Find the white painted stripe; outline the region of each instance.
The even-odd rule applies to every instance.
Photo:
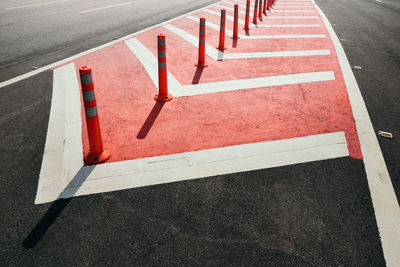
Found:
[[[57,195],[61,193],[67,183],[64,171],[66,166],[70,167],[69,171],[76,172],[75,166],[82,167],[82,140],[81,129],[82,127],[80,114],[81,108],[79,86],[74,63],[70,63],[53,71],[53,87],[52,100],[44,153],[39,178],[38,189],[36,199],[43,197],[43,192],[53,192]]]
[[[307,35],[253,35],[249,36],[245,35],[240,35],[240,38],[243,39],[289,39],[304,38],[308,39],[317,38],[326,38],[326,35],[322,34],[311,34]]]
[[[348,150],[344,132],[338,132],[274,141],[270,141],[189,152],[171,155],[139,159],[98,165],[94,169],[93,165],[85,167],[72,177],[79,182],[66,188],[60,196],[53,197],[42,192],[43,196],[38,203],[43,203],[53,201],[57,198],[69,198],[75,196],[106,192],[174,182],[227,174],[281,166],[348,156]],[[67,180],[72,180],[71,174]]]
[[[307,13],[311,12],[315,13],[318,11],[314,10],[271,10],[270,14],[277,13],[288,13],[286,12],[295,13]],[[224,5],[218,4],[214,5],[214,6],[222,8],[229,10],[234,11],[234,8],[228,7]],[[245,15],[245,12],[239,10],[239,13]],[[263,18],[265,18],[264,15]]]
[[[236,53],[228,54],[224,53],[223,58],[224,60],[235,59],[261,58],[282,57],[289,57],[310,56],[322,56],[331,55],[330,50],[300,50],[296,51],[288,51],[266,52],[254,52],[240,53]]]
[[[362,152],[367,177],[376,219],[381,239],[383,251],[387,266],[397,266],[400,262],[400,255],[399,251],[400,245],[400,209],[386,165],[371,121],[366,106],[359,88],[344,50],[337,36],[328,20],[320,8],[314,2],[315,6],[319,12],[328,30],[336,50],[338,56],[339,62],[344,78],[355,121]]]
[[[84,13],[96,11],[110,8],[123,6],[131,4],[131,2],[125,2],[121,3],[112,5],[105,6],[91,9],[84,10],[79,12],[80,13]]]
[[[316,19],[321,17],[318,16],[266,16],[268,17],[263,17],[263,19]]]
[[[272,11],[280,9],[278,8],[281,7],[288,8],[286,7],[295,8],[303,8],[305,7],[310,8],[314,6],[310,5],[301,5],[297,6],[293,5],[282,5],[278,6],[275,6]]]
[[[188,96],[205,94],[225,92],[228,91],[250,89],[274,86],[281,86],[286,85],[328,81],[335,80],[334,71],[326,71],[324,72],[319,72],[305,73],[264,77],[237,80],[218,82],[205,83],[189,85],[183,86],[179,94],[174,95],[176,96]]]
[[[318,11],[314,10],[274,10],[271,12],[269,12],[273,14],[274,13],[315,13]]]
[[[211,46],[206,43],[206,49],[205,51],[208,56],[215,60],[223,60],[253,58],[283,57],[300,56],[313,56],[330,55],[330,50],[315,50],[293,51],[262,52],[235,53],[224,53]],[[187,41],[193,45],[193,46],[198,47],[198,38],[175,26],[167,23],[164,27]],[[206,26],[214,29],[219,31],[219,26],[207,21]],[[198,18],[192,16],[188,16],[187,18],[198,22]],[[272,38],[276,36],[256,36],[255,40],[257,37],[266,38]],[[226,30],[226,35],[232,35],[232,31]],[[241,38],[246,39],[251,39],[253,38],[245,38],[249,36],[240,36]],[[294,38],[292,35],[287,38]],[[302,38],[308,38],[306,37],[299,37]]]
[[[250,22],[250,27],[260,28],[281,27],[321,27],[321,25],[319,24],[305,24],[280,25],[268,24],[270,25],[254,25],[254,24]],[[213,15],[220,16],[220,13],[217,12],[209,9],[205,9],[201,11],[203,11]],[[226,15],[226,19],[229,20],[234,21],[234,19],[232,16]],[[238,22],[243,25],[246,23],[243,20],[239,19]]]
[[[219,4],[215,4],[214,7],[218,7],[228,10],[234,11],[234,8],[229,7]],[[245,15],[245,12],[243,11],[239,11],[241,10],[237,11],[240,13],[238,14],[242,14]]]
[[[319,18],[319,16],[267,16],[265,17],[264,15],[263,19],[310,19]],[[233,8],[226,7],[222,5],[215,5],[216,7],[220,7],[229,10],[233,10]],[[245,14],[245,12],[239,11],[239,13]]]
[[[6,10],[18,9],[23,8],[33,7],[45,5],[55,4],[67,2],[71,1],[69,0],[58,0],[60,1],[45,2],[32,4],[28,5],[18,6],[6,8]]]
[[[326,38],[326,35],[322,34],[302,35],[253,35],[249,36],[245,35],[239,35],[241,34],[237,35],[242,39],[282,39],[303,38]],[[194,43],[196,41],[192,39],[195,38],[195,37],[184,31],[170,24],[168,24],[164,26],[164,27],[181,36],[182,38],[189,39],[193,40]],[[220,30],[218,25],[215,24],[211,22],[206,22],[206,26],[218,31]],[[200,19],[193,16],[187,16],[187,18],[196,22],[200,21],[198,20]],[[226,35],[231,36],[233,36],[233,32],[227,29],[225,31]]]
[[[333,71],[326,71],[324,72],[320,72],[304,73],[256,78],[244,79],[209,83],[195,84],[182,86],[179,83],[169,71],[168,74],[168,82],[172,84],[170,92],[174,97],[181,97],[223,92],[237,90],[250,89],[264,87],[295,84],[327,81],[334,80],[335,76]],[[126,41],[125,42],[128,47],[136,56],[144,67],[155,84],[157,86],[155,79],[157,68],[156,62],[157,62],[156,56],[145,46],[138,41],[135,37]],[[190,42],[194,45],[197,45],[195,38],[193,35]],[[221,51],[217,58],[225,57],[220,55],[224,54]],[[176,27],[171,25],[165,25],[166,28],[171,29],[169,26]]]
[[[156,56],[145,46],[139,41],[135,38],[132,38],[124,42],[133,53],[134,53],[141,63],[152,80],[154,84],[156,89],[158,90],[158,62]],[[169,86],[169,93],[175,96],[175,91],[182,86],[168,70],[167,72],[167,77]]]

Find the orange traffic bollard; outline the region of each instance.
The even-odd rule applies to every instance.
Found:
[[[262,7],[263,9],[262,4],[262,0],[259,0],[259,11],[258,15],[261,21],[262,15]]]
[[[225,29],[226,15],[226,11],[227,10],[223,9],[221,11],[220,29],[219,43],[218,50],[222,51],[227,49],[227,47],[225,47]]]
[[[240,39],[240,37],[238,35],[238,28],[239,12],[239,8],[238,4],[235,4],[234,7],[234,17],[233,34],[232,39]]]
[[[255,0],[254,10],[253,19],[253,24],[257,24],[257,18],[258,4],[258,0]]]
[[[267,1],[268,0],[264,0],[263,9],[264,16],[265,15],[267,15],[266,11]]]
[[[166,41],[165,37],[167,37],[163,34],[159,34],[157,37],[158,53],[158,77],[159,91],[157,95],[156,94],[154,98],[156,101],[165,102],[172,100],[172,95],[168,94],[167,72],[166,51]]]
[[[245,25],[244,28],[245,30],[249,30],[249,23],[250,7],[250,0],[247,0],[246,5],[245,21]]]
[[[267,0],[267,9],[269,12],[271,4],[271,0]]]
[[[92,78],[92,70],[89,66],[84,66],[79,68],[81,84],[82,88],[82,92],[84,103],[88,136],[89,141],[90,151],[84,153],[84,161],[89,164],[97,164],[105,162],[109,159],[111,155],[111,151],[108,149],[103,147],[102,137],[101,132],[99,118],[97,108],[97,104],[95,96],[93,79]]]
[[[208,66],[205,62],[205,40],[206,34],[205,36],[206,26],[206,19],[204,18],[200,18],[199,37],[199,44],[198,59],[198,63],[194,65],[197,67],[203,68]]]

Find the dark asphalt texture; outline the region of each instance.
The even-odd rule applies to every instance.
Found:
[[[327,16],[334,29],[341,41],[351,66],[362,66],[361,70],[353,69],[357,81],[365,102],[376,133],[380,130],[391,132],[394,136],[393,140],[377,137],[398,199],[400,199],[400,75],[400,1],[384,0],[380,3],[374,0],[337,0],[333,1],[325,0],[318,0],[317,3]]]
[[[383,266],[384,262],[372,206],[362,161],[345,158],[235,174],[74,198],[41,205],[33,205],[45,140],[51,95],[52,70],[27,79],[4,88],[0,105],[5,109],[14,111],[13,115],[1,120],[1,175],[1,208],[3,216],[0,221],[1,263],[8,266],[33,265],[97,265],[101,264],[146,265],[266,265],[312,265],[317,266],[336,265]],[[29,98],[23,99],[17,97],[21,92],[33,88],[39,90]]]
[[[0,4],[0,82],[4,81],[31,71],[34,67],[38,68],[50,64],[113,40],[165,21],[213,3],[218,0],[135,0],[129,5],[85,13],[78,13],[84,10],[127,2],[123,0],[88,0],[84,1],[73,0],[55,5],[45,5],[34,7],[8,10],[4,8],[37,3],[28,1],[20,2],[8,0],[3,0]],[[43,2],[53,2],[51,1],[39,1]]]
[[[52,70],[0,89],[0,166],[0,209],[2,213],[0,221],[0,265],[8,266],[35,265],[45,266],[96,265],[252,265],[293,266],[385,266],[370,195],[362,161],[349,158],[344,158],[241,173],[74,198],[41,205],[33,205],[36,191],[46,136],[52,89]],[[379,3],[371,1],[318,0],[319,4],[327,15],[339,37],[347,39],[342,43],[351,65],[361,65],[363,69],[354,71],[376,130],[389,130],[396,136],[393,140],[379,139],[396,191],[399,197],[399,147],[396,137],[400,132],[397,107],[399,78],[399,43],[395,41],[399,36],[398,8],[378,7]],[[66,56],[71,56],[74,49],[66,48]],[[23,73],[23,63],[14,69]]]

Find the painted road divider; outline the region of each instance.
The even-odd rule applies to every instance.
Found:
[[[206,40],[205,42],[206,36],[205,32],[206,30],[206,19],[204,18],[200,18],[199,35],[198,63],[194,65],[197,67],[202,68],[209,66],[205,63],[205,48]]]
[[[159,90],[158,94],[155,95],[154,99],[157,101],[162,102],[166,102],[172,100],[172,95],[168,93],[167,71],[166,50],[166,37],[164,34],[160,34],[157,36],[158,58],[158,80]]]
[[[225,33],[226,15],[226,10],[224,9],[222,9],[221,12],[220,28],[219,43],[218,50],[223,51],[227,49],[227,47],[225,45]]]
[[[92,76],[92,70],[89,66],[84,66],[79,68],[80,77],[82,88],[82,92],[84,103],[89,143],[90,150],[84,153],[84,161],[89,164],[97,164],[102,163],[108,160],[111,156],[111,152],[108,148],[104,148],[101,134],[100,123],[97,108],[97,104],[95,96],[93,79]]]

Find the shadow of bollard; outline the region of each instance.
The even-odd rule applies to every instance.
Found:
[[[31,249],[35,247],[41,240],[48,230],[54,223],[62,212],[66,207],[71,200],[74,195],[79,189],[84,182],[96,166],[92,165],[93,166],[82,166],[81,168],[59,196],[57,200],[53,202],[51,206],[40,220],[24,240],[23,243],[23,247],[27,249]],[[68,191],[69,199],[64,199],[61,197]]]

